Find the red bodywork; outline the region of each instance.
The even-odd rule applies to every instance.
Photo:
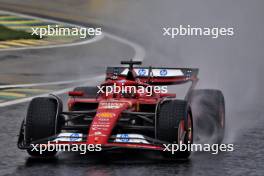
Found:
[[[115,146],[122,147],[137,147],[149,149],[161,149],[161,147],[152,145],[140,144],[111,143],[108,143],[108,140],[111,135],[112,131],[120,117],[121,117],[121,113],[125,110],[129,110],[133,112],[136,112],[140,109],[136,108],[141,104],[151,104],[156,105],[158,101],[160,101],[162,97],[176,97],[176,94],[161,94],[163,93],[157,94],[155,93],[151,96],[147,96],[145,92],[142,94],[137,94],[132,98],[125,98],[120,94],[117,95],[111,94],[107,96],[104,94],[99,95],[99,97],[95,99],[81,98],[81,96],[75,97],[71,97],[68,101],[68,106],[70,110],[74,105],[76,103],[98,103],[97,113],[93,119],[91,125],[87,134],[87,144],[100,144],[103,146],[107,146],[111,147]],[[122,80],[124,86],[136,84],[134,85],[147,85],[144,83],[134,81]],[[121,81],[119,80],[112,82],[118,83]],[[107,84],[111,81],[108,81],[104,84]]]

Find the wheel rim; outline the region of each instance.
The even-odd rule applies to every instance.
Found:
[[[178,143],[183,143],[182,138],[184,134],[185,131],[184,126],[184,120],[181,120],[179,124],[178,131]]]

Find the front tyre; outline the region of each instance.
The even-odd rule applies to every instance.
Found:
[[[32,142],[47,138],[48,138],[57,134],[61,131],[62,119],[60,115],[62,111],[62,106],[61,102],[51,97],[37,97],[32,100],[29,105],[26,118],[25,121],[25,140],[26,144],[31,144]],[[41,155],[39,151],[33,151],[29,148],[27,151],[29,155],[33,156],[42,157],[48,157],[56,155],[56,151],[44,151]]]

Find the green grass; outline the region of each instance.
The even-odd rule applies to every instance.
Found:
[[[30,35],[32,34],[24,31],[14,30],[6,27],[2,25],[0,25],[0,41],[12,40],[25,39],[40,39],[38,35]]]

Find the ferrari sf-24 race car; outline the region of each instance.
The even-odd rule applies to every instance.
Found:
[[[54,94],[47,97],[39,97],[35,98],[30,102],[26,116],[22,123],[19,135],[18,146],[21,149],[26,149],[30,156],[54,156],[57,151],[46,151],[40,154],[39,151],[32,151],[32,144],[50,144],[55,142],[60,144],[75,144],[79,145],[84,144],[100,144],[103,150],[123,148],[144,149],[163,151],[165,144],[193,143],[194,139],[194,132],[204,134],[213,139],[213,142],[221,143],[224,136],[225,120],[225,108],[223,95],[220,90],[208,89],[194,89],[197,82],[198,69],[192,68],[171,68],[141,67],[133,65],[141,65],[141,61],[121,61],[126,66],[114,67],[107,67],[106,76],[105,80],[99,87],[114,86],[134,86],[136,89],[140,87],[148,87],[144,92],[120,92],[106,93],[97,86],[91,87],[77,87],[72,91],[68,92],[69,97],[68,102],[68,111],[63,111],[63,107],[62,100]],[[176,94],[160,92],[152,92],[149,96],[149,87],[180,84],[188,82],[192,83],[184,99],[176,99]],[[165,157],[178,158],[189,158],[191,151],[180,151],[173,155],[169,152],[162,152]]]

